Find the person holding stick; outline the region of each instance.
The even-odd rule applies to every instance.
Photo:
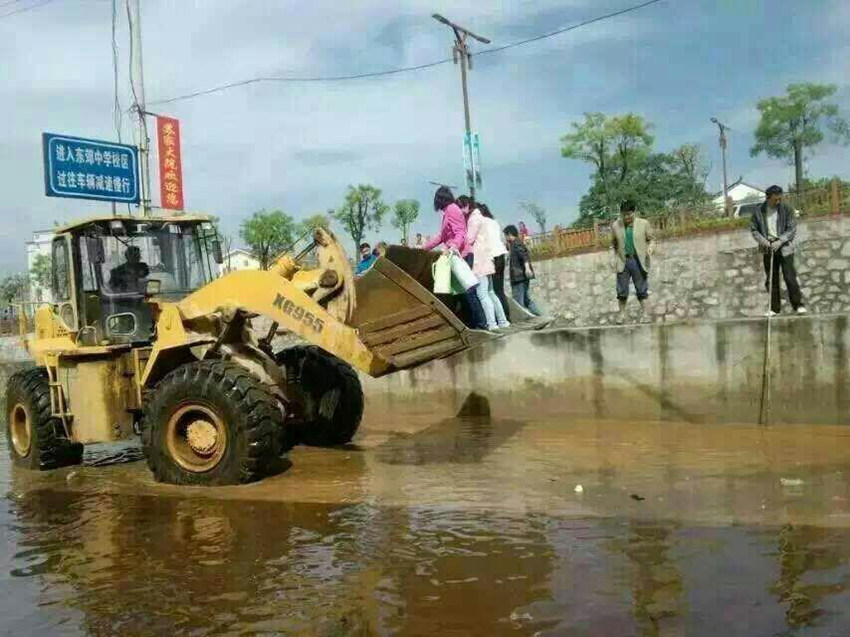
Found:
[[[763,262],[765,273],[765,288],[769,291],[771,300],[767,316],[775,316],[781,312],[779,273],[781,269],[790,302],[794,311],[799,314],[805,314],[807,310],[803,301],[794,263],[794,257],[796,249],[796,240],[797,224],[794,210],[782,201],[783,191],[779,185],[771,185],[766,192],[766,199],[752,216],[750,228],[753,237],[763,253]]]

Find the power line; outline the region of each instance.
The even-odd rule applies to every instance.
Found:
[[[293,83],[307,83],[324,82],[345,81],[381,77],[425,69],[452,62],[452,57],[442,60],[415,66],[405,67],[378,72],[349,75],[305,77],[289,77],[263,76],[235,82],[171,98],[151,101],[151,105],[172,103],[227,90],[233,88],[264,82]]]
[[[294,77],[262,76],[234,82],[166,99],[150,101],[151,105],[173,103],[253,84],[266,82],[287,83],[310,83],[348,81],[384,77],[427,69],[453,62],[453,58],[448,58],[424,64],[376,72],[333,76]],[[499,47],[485,49],[475,54],[480,55],[499,52],[555,36],[599,22],[639,10],[662,1],[663,0],[648,0],[648,1],[614,12],[600,16],[554,31]]]
[[[473,55],[482,55],[499,52],[541,40],[575,30],[598,22],[639,10],[662,1],[663,0],[649,0],[641,4],[632,6],[615,12],[603,15],[560,29],[547,33],[499,47],[492,47],[481,51]]]
[[[8,17],[35,9],[43,6],[55,0],[41,0],[41,1],[27,7],[20,8],[4,14],[0,15],[0,19]]]

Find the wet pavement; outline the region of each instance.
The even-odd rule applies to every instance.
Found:
[[[9,467],[5,439],[0,445],[0,558],[0,632],[27,635],[235,635],[239,634],[354,635],[848,635],[850,626],[850,429],[826,426],[757,427],[567,420],[536,404],[523,422],[478,415],[440,421],[424,416],[398,421],[371,414],[352,447],[328,450],[298,448],[291,455],[289,469],[257,485],[215,489],[187,489],[154,484],[134,446],[88,449],[84,466],[40,475]]]

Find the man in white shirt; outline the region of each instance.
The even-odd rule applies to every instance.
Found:
[[[804,304],[794,265],[794,256],[796,248],[796,236],[797,224],[794,210],[782,201],[783,192],[781,187],[774,185],[766,190],[766,200],[752,216],[750,229],[753,236],[763,253],[763,260],[766,277],[765,287],[768,288],[771,275],[771,260],[773,265],[770,315],[780,314],[781,308],[779,273],[781,269],[791,305],[796,313],[803,314],[807,311]]]

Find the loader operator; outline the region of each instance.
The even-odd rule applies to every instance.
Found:
[[[144,279],[148,276],[150,271],[148,265],[141,260],[141,251],[139,247],[135,246],[129,246],[125,253],[126,262],[112,269],[110,276],[110,286],[114,292],[136,292],[143,293],[146,285]]]

